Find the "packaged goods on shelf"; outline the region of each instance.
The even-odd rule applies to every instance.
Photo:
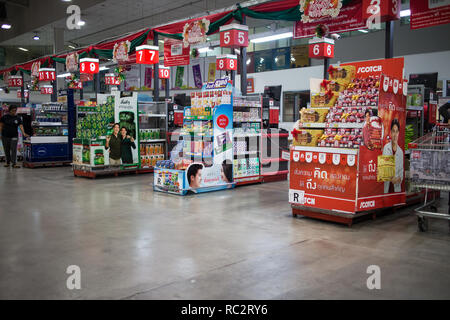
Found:
[[[329,108],[335,105],[336,100],[337,101],[339,94],[338,92],[328,91],[324,92],[320,92],[311,96],[311,107],[314,108]]]
[[[378,106],[379,85],[380,77],[378,76],[372,76],[365,78],[357,78],[353,79],[347,86],[345,90],[340,94],[336,104],[338,107],[359,106]]]
[[[310,129],[304,130],[300,130],[294,129],[293,134],[294,139],[293,141],[293,145],[296,146],[317,146],[320,138],[322,137],[324,130]]]
[[[325,122],[326,119],[329,112],[329,109],[311,109],[313,108],[307,109],[305,108],[300,111],[300,121],[306,123],[321,123]]]
[[[338,129],[334,128],[325,128],[323,135],[319,139],[318,146],[323,147],[346,148],[357,148],[361,145],[363,141],[362,134],[362,129],[356,129],[342,128]]]
[[[340,66],[336,67],[334,66],[330,66],[328,70],[330,80],[334,80],[339,82],[342,83],[349,83],[355,76],[356,69],[355,66],[349,65],[345,66]]]
[[[259,158],[245,158],[243,159],[235,159],[233,162],[234,177],[237,178],[242,177],[259,175],[260,171]]]
[[[394,178],[395,174],[395,156],[379,155],[377,161],[377,182],[391,181]]]

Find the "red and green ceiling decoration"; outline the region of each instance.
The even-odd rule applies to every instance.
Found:
[[[221,26],[231,23],[235,20],[242,23],[244,15],[256,19],[294,21],[301,21],[304,14],[309,14],[311,0],[285,0],[273,2],[264,3],[249,7],[241,7],[238,3],[235,10],[227,11],[192,19],[150,29],[144,29],[132,34],[127,35],[112,41],[103,42],[74,51],[63,54],[43,57],[35,60],[13,66],[7,69],[0,70],[0,78],[2,78],[4,73],[9,72],[14,75],[18,72],[31,73],[31,68],[33,63],[39,61],[42,67],[48,67],[53,66],[57,63],[65,64],[67,55],[76,52],[80,59],[89,57],[103,59],[112,59],[115,45],[121,42],[129,42],[129,49],[128,54],[134,54],[136,47],[147,43],[148,40],[153,40],[155,36],[183,40],[183,33],[186,25],[194,22],[208,20],[207,36],[218,32]],[[352,2],[361,2],[362,0],[317,0],[314,2],[326,2],[333,6],[333,8],[345,6]]]

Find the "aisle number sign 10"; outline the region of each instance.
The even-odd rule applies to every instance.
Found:
[[[56,80],[56,72],[54,68],[43,68],[39,69],[39,81],[42,82],[47,82]]]
[[[150,65],[159,63],[159,47],[155,46],[144,45],[136,47],[136,63],[139,64],[143,64]]]
[[[21,76],[10,76],[8,79],[8,86],[11,87],[22,87],[23,85],[23,80]]]
[[[334,56],[334,40],[325,38],[314,38],[316,39],[311,39],[309,42],[309,57],[315,59],[333,58]]]
[[[222,56],[217,56],[216,63],[216,69],[226,71],[237,70],[237,56],[235,55],[220,55]]]
[[[244,25],[234,24],[231,24],[220,27],[220,47],[227,47],[234,48],[247,47],[248,45],[248,26]]]
[[[170,67],[165,67],[160,65],[159,68],[159,78],[162,79],[169,79],[170,77]]]
[[[80,59],[80,73],[87,74],[95,74],[99,73],[99,59],[91,58],[83,58],[85,59]]]

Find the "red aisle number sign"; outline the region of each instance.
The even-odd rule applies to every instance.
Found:
[[[97,59],[89,58],[85,58],[80,60],[80,73],[87,74],[95,74],[99,73],[99,60]]]
[[[8,86],[11,87],[22,87],[23,83],[23,81],[22,77],[18,76],[10,76],[8,80]]]
[[[39,70],[39,81],[44,82],[52,81],[56,80],[56,73],[55,69],[51,68],[42,68],[40,69]]]
[[[108,85],[120,85],[120,81],[118,77],[115,76],[115,74],[106,74],[105,77],[105,84]]]
[[[24,97],[27,98],[29,97],[29,92],[28,90],[24,90]],[[21,90],[18,90],[17,93],[17,98],[20,98],[18,99],[22,98]]]
[[[150,65],[154,64],[159,63],[159,47],[155,46],[143,45],[144,46],[140,46],[136,47],[136,63],[139,64],[143,64]]]
[[[333,58],[334,56],[334,41],[330,39],[313,39],[309,41],[309,57],[315,59]]]
[[[374,24],[389,21],[396,20],[400,19],[401,4],[401,0],[363,0],[363,19],[368,21],[367,22],[368,27]]]
[[[237,70],[237,56],[235,55],[221,55],[223,56],[218,56],[216,60],[216,69],[219,70],[227,70],[225,71],[233,70]]]
[[[51,86],[45,86],[41,87],[41,94],[45,94],[49,95],[53,94],[53,87]]]
[[[242,47],[248,47],[248,26],[236,24],[231,24],[224,26],[220,27],[220,46],[223,47],[237,48]]]
[[[167,67],[159,66],[159,78],[164,79],[169,79],[170,77],[170,67]]]

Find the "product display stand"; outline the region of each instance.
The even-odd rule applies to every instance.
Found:
[[[289,142],[288,144],[289,133],[283,132],[277,128],[272,128],[267,130],[263,130],[262,139],[262,149],[263,153],[262,160],[262,182],[271,182],[287,180],[289,172],[288,163],[289,165]]]
[[[67,105],[60,103],[45,103],[34,110],[32,126],[33,128],[33,135],[24,142],[24,167],[32,168],[46,166],[66,165],[71,163],[68,147],[68,121],[67,123],[68,114]]]
[[[403,59],[388,59],[345,64],[338,67],[330,67],[330,80],[311,79],[311,108],[300,110],[301,117],[293,131],[294,141],[290,155],[290,185],[289,198],[294,216],[300,215],[352,225],[354,219],[370,214],[374,219],[377,213],[387,208],[393,209],[406,204],[404,158],[406,103],[407,82],[401,78],[403,73]],[[358,73],[368,65],[383,65],[383,72]]]
[[[234,181],[239,185],[255,183],[260,183],[262,180],[261,172],[262,126],[262,96],[250,96],[246,97],[234,97],[233,102],[233,123],[234,129],[233,154],[234,152],[233,169]]]

